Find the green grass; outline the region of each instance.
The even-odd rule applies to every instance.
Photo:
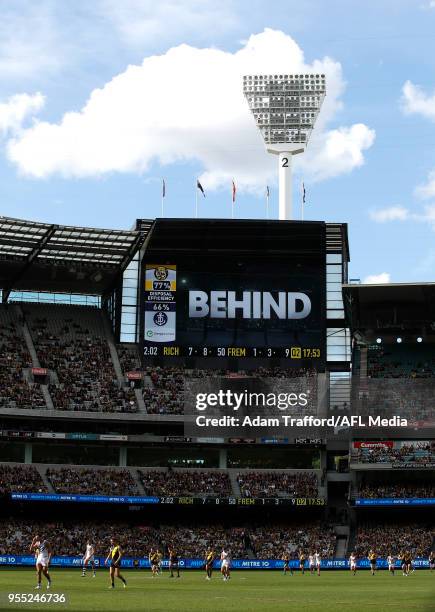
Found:
[[[290,576],[274,571],[234,571],[230,581],[223,583],[218,573],[214,573],[212,581],[206,581],[201,571],[184,571],[180,579],[169,579],[167,570],[156,579],[151,579],[149,571],[141,570],[124,571],[129,586],[124,590],[118,579],[115,590],[109,590],[108,570],[99,570],[95,579],[90,574],[85,578],[81,578],[80,570],[71,571],[52,568],[53,587],[51,592],[65,593],[68,601],[67,605],[8,604],[7,593],[47,593],[45,587],[40,591],[34,591],[35,576],[32,571],[24,569],[0,569],[0,610],[42,609],[80,611],[109,610],[127,612],[139,610],[168,612],[189,611],[265,611],[314,611],[378,612],[399,610],[429,612],[435,610],[435,574],[425,570],[420,570],[406,578],[398,571],[394,577],[382,570],[373,578],[367,570],[359,571],[355,577],[347,571],[325,571],[318,577],[307,574]]]

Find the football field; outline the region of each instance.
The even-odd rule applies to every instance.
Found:
[[[355,577],[347,571],[325,571],[319,576],[298,573],[292,576],[273,571],[234,571],[231,580],[223,582],[216,571],[211,581],[206,581],[202,572],[195,571],[183,572],[180,579],[170,578],[167,571],[157,578],[151,579],[149,571],[133,570],[123,572],[129,584],[125,590],[118,579],[114,590],[109,589],[108,571],[99,570],[95,579],[90,573],[83,579],[79,569],[74,571],[57,569],[52,570],[53,585],[51,591],[47,591],[45,581],[41,590],[35,590],[35,574],[29,569],[0,569],[0,610],[53,609],[76,611],[117,610],[124,612],[140,610],[153,611],[196,611],[227,610],[240,612],[265,610],[282,611],[334,611],[343,610],[347,612],[397,610],[430,612],[435,610],[435,574],[425,570],[417,571],[406,578],[398,571],[394,577],[382,570],[372,577],[368,571],[359,571]],[[48,595],[65,594],[66,603],[9,603],[12,594]]]

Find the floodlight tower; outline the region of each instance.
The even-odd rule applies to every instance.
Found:
[[[279,219],[292,219],[292,176],[291,171],[293,155],[303,153],[320,110],[326,91],[324,74],[310,74],[282,75],[248,75],[243,77],[243,91],[260,132],[261,132],[268,152],[279,156]]]

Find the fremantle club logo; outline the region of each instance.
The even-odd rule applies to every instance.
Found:
[[[154,315],[153,320],[156,325],[160,327],[165,325],[168,321],[168,316],[163,312],[158,312]]]

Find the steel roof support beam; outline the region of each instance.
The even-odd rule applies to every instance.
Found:
[[[2,303],[7,303],[14,285],[21,279],[27,270],[31,267],[33,262],[38,256],[53,236],[58,227],[57,225],[51,225],[37,244],[28,255],[22,266],[6,288],[3,288],[2,297]]]

